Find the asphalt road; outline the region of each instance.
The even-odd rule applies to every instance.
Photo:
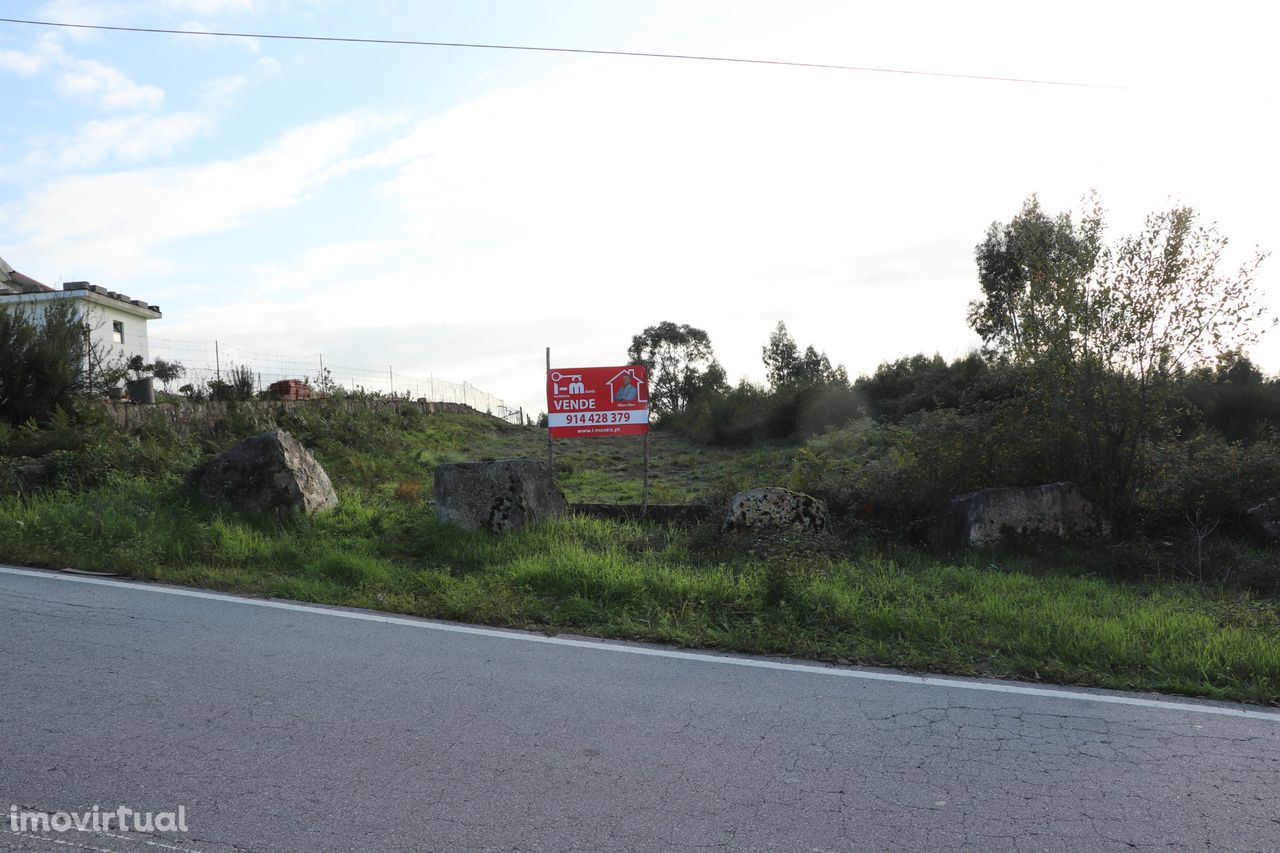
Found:
[[[1276,710],[1147,696],[1048,689],[1012,683],[919,678],[884,671],[810,666],[769,659],[690,654],[657,647],[557,638],[176,590],[0,568],[0,851],[64,851],[567,850],[981,850],[1280,849],[1280,714]],[[167,812],[183,807],[188,832],[12,831],[18,808],[52,815],[90,809]]]

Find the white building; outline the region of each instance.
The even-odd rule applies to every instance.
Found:
[[[59,292],[13,269],[0,258],[0,308],[14,306],[31,312],[37,317],[43,313],[45,307],[56,302],[72,302],[79,316],[90,326],[91,351],[101,358],[103,364],[128,361],[133,355],[141,355],[144,362],[149,361],[147,321],[162,318],[159,307],[86,282],[67,282]],[[91,367],[97,369],[102,365],[96,364]]]

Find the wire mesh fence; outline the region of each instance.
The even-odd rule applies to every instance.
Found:
[[[317,394],[330,395],[337,393],[364,394],[434,402],[460,403],[507,420],[522,418],[523,410],[506,406],[503,399],[479,389],[467,381],[461,382],[433,375],[417,376],[397,372],[393,365],[365,362],[321,353],[300,355],[261,352],[220,341],[193,341],[126,335],[123,342],[127,350],[138,352],[146,347],[149,362],[162,361],[181,365],[181,375],[159,385],[165,392],[192,394],[207,392],[211,382],[245,376],[251,380],[255,392],[265,392],[272,384],[284,380],[301,380]]]

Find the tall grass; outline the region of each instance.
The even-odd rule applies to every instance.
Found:
[[[6,561],[115,571],[135,577],[482,623],[975,675],[994,675],[1117,688],[1144,689],[1280,704],[1280,616],[1274,602],[1242,592],[1165,582],[1121,583],[1030,556],[1011,560],[1004,569],[965,555],[944,559],[903,548],[864,547],[846,556],[809,547],[763,549],[713,541],[706,533],[573,516],[502,537],[437,525],[428,505],[411,504],[367,490],[341,487],[342,506],[330,514],[291,524],[213,511],[192,500],[181,479],[119,476],[100,486],[0,499],[0,553]]]
[[[717,538],[712,527],[686,530],[573,516],[501,537],[437,525],[429,498],[432,468],[441,461],[535,456],[545,453],[544,434],[477,417],[351,413],[320,406],[294,409],[280,423],[312,448],[338,488],[341,505],[331,513],[291,523],[210,509],[189,492],[184,475],[198,460],[270,425],[246,408],[205,433],[179,432],[159,422],[128,436],[89,421],[60,420],[47,429],[0,429],[0,560],[49,567],[69,566],[190,585],[489,624],[977,675],[992,675],[1280,703],[1280,615],[1275,598],[1223,585],[1196,585],[1144,569],[1122,576],[1111,553],[1058,551],[1051,554],[936,555],[897,546],[786,538],[742,543]],[[735,489],[786,482],[796,447],[764,444],[740,452],[696,447],[672,435],[652,436],[654,493],[676,500],[725,498]],[[557,469],[570,500],[636,499],[642,472],[638,441],[604,440],[557,446]],[[37,459],[56,473],[46,488],[22,491],[3,477]],[[1249,552],[1259,575],[1275,574],[1273,554]],[[833,450],[839,435],[814,444],[817,450]],[[1134,552],[1124,558],[1139,564],[1151,555]]]

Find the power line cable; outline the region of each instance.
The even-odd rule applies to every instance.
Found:
[[[0,22],[37,26],[136,33],[339,43],[518,51],[745,64],[929,77],[1024,84],[1099,89],[1124,90],[1129,87],[1110,84],[920,70],[727,56],[503,44],[350,37],[254,33],[102,25],[6,18],[0,18]]]

